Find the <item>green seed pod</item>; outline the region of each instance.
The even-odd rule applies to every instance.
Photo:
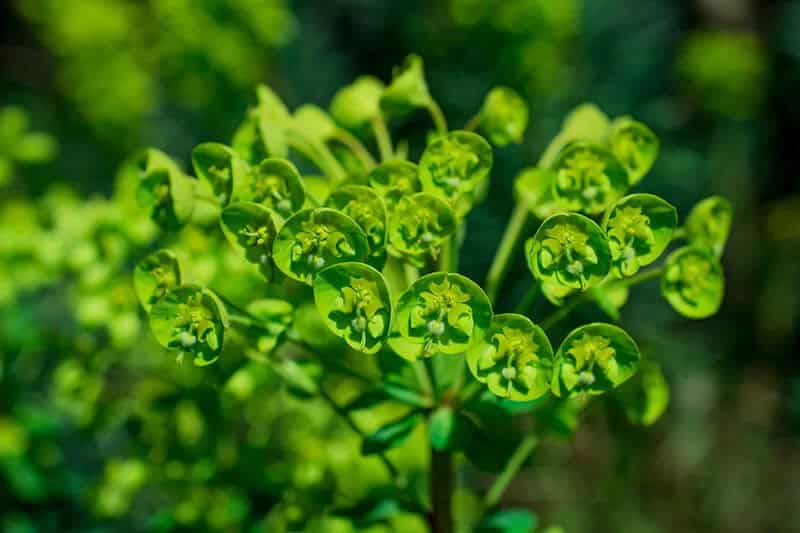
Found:
[[[658,157],[659,149],[659,141],[656,135],[645,125],[628,117],[622,117],[615,120],[612,124],[609,140],[609,144],[612,152],[617,159],[625,168],[628,174],[629,185],[633,185],[639,182],[650,170]]]
[[[359,130],[369,125],[370,121],[379,115],[380,111],[379,102],[384,89],[384,84],[376,78],[369,76],[363,76],[358,78],[351,84],[339,90],[334,96],[329,107],[331,116],[343,127],[352,130]]]
[[[336,335],[345,340],[350,347],[357,351],[368,354],[377,353],[382,347],[388,335],[392,314],[390,297],[385,280],[380,272],[363,263],[348,262],[338,264],[324,269],[316,277],[313,284],[315,302],[320,314],[328,328]]]
[[[421,185],[419,181],[417,166],[412,162],[397,160],[391,160],[383,163],[374,168],[368,176],[369,185],[380,194],[386,205],[388,212],[392,213],[397,203],[405,196],[411,195],[421,190]]]
[[[397,204],[389,224],[389,252],[393,255],[403,258],[415,264],[423,265],[427,256],[437,257],[440,243],[455,232],[456,224],[455,215],[449,205],[439,197],[426,193],[417,193],[412,195],[403,197]]]
[[[276,266],[287,276],[298,281],[311,285],[315,276],[324,268],[338,263],[365,260],[369,253],[369,243],[366,235],[353,219],[333,209],[319,208],[300,211],[288,219],[280,230],[273,244],[273,256]]]
[[[304,187],[299,173],[295,166],[288,160],[277,158],[270,158],[251,168],[250,172],[246,174],[241,186],[234,191],[234,201],[247,201],[257,203],[271,209],[285,219],[302,208],[305,198]]]
[[[529,267],[535,278],[542,282],[551,282],[569,289],[585,290],[603,281],[611,270],[611,252],[606,235],[598,225],[587,217],[574,213],[562,213],[551,216],[542,223],[534,236],[526,242],[526,256]]]
[[[326,207],[330,207],[340,211],[354,220],[361,228],[368,237],[370,248],[370,261],[379,266],[385,257],[385,252],[387,237],[387,216],[385,204],[376,191],[366,186],[358,185],[347,185],[335,190],[329,197],[326,203]]]
[[[273,157],[284,158],[288,157],[288,132],[291,126],[291,115],[283,100],[268,87],[261,84],[257,89],[258,105],[255,111],[258,122],[259,131],[266,147],[268,154]]]
[[[136,265],[133,278],[136,294],[144,310],[149,313],[153,305],[165,296],[167,292],[181,285],[181,276],[180,267],[176,256],[170,250],[159,250],[147,256]]]
[[[553,183],[553,194],[566,210],[582,211],[591,214],[601,213],[612,203],[622,197],[628,187],[627,171],[607,149],[598,144],[587,142],[573,142],[565,146],[559,153],[552,167],[556,173]]]
[[[244,161],[251,165],[256,165],[261,161],[268,157],[265,144],[260,134],[258,122],[258,113],[256,109],[251,109],[242,123],[236,131],[231,141],[231,147]]]
[[[219,201],[221,206],[226,206],[232,197],[235,182],[243,179],[248,171],[248,164],[240,158],[232,148],[219,143],[208,142],[196,146],[192,152],[192,162],[196,175],[207,183]]]
[[[405,59],[402,65],[394,69],[392,81],[384,90],[380,99],[380,106],[388,116],[402,116],[417,108],[427,108],[432,101],[425,77],[423,61],[419,56],[411,54]]]
[[[419,178],[424,191],[440,195],[451,203],[459,216],[463,216],[471,209],[481,184],[487,179],[493,163],[493,155],[491,147],[481,136],[468,131],[455,131],[439,137],[428,145],[419,162]]]
[[[721,257],[723,251],[728,238],[733,216],[733,208],[731,203],[725,198],[718,196],[712,196],[701,201],[694,206],[687,219],[686,226],[689,239],[693,245],[710,249],[717,257]]]
[[[139,171],[140,179],[137,191],[137,200],[141,206],[149,210],[151,218],[162,227],[169,230],[176,230],[183,226],[190,218],[194,209],[194,187],[196,182],[181,172],[177,164],[164,153],[154,149],[147,149],[135,158],[133,164]]]
[[[157,341],[166,348],[180,351],[179,362],[184,352],[193,356],[193,362],[200,367],[216,362],[223,347],[225,329],[229,326],[227,314],[223,304],[213,292],[199,285],[187,284],[168,291],[165,296],[153,305],[150,314],[150,326]]]
[[[400,356],[410,361],[439,354],[457,355],[465,353],[473,343],[481,339],[490,325],[492,316],[491,305],[485,293],[475,282],[459,274],[436,272],[420,277],[401,295],[396,306],[396,316],[388,342],[391,349]]]
[[[238,202],[230,205],[223,210],[220,219],[220,224],[227,239],[234,247],[242,251],[247,261],[258,266],[260,272],[267,281],[271,280],[273,275],[272,256],[273,243],[277,234],[278,218],[272,211],[262,205],[251,202]]]
[[[521,142],[528,124],[529,112],[527,103],[515,90],[501,86],[492,89],[485,98],[479,117],[481,130],[486,133],[491,142],[500,148],[513,142],[517,144]]]
[[[633,194],[623,198],[609,208],[603,219],[603,228],[608,237],[612,255],[612,268],[615,275],[620,278],[634,275],[640,268],[653,262],[661,255],[669,244],[678,222],[677,212],[674,206],[657,196],[650,194]]]
[[[517,401],[529,401],[545,395],[549,390],[552,377],[554,353],[545,332],[523,315],[514,314],[495,315],[485,336],[471,347],[467,355],[467,361],[471,372],[478,381],[485,383],[491,392],[497,396]]]
[[[614,325],[603,323],[593,323],[579,327],[571,332],[562,343],[556,355],[555,370],[552,381],[551,391],[559,397],[573,395],[578,393],[599,394],[607,392],[623,383],[637,372],[641,358],[639,350],[633,339],[622,329]]]
[[[722,302],[724,291],[724,277],[722,268],[717,258],[709,251],[703,248],[687,246],[675,251],[667,258],[661,280],[661,290],[663,295],[676,311],[687,318],[696,319],[706,318],[716,313]]]

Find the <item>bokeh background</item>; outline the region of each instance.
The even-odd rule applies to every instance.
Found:
[[[311,408],[279,391],[274,377],[252,368],[199,371],[178,365],[149,339],[129,283],[130,260],[152,229],[145,220],[126,218],[133,193],[115,187],[116,168],[133,149],[151,144],[187,162],[192,146],[205,140],[227,142],[254,98],[254,85],[267,81],[292,107],[308,101],[325,107],[336,89],[364,73],[386,78],[407,53],[423,55],[431,90],[455,126],[467,122],[492,86],[504,83],[523,94],[532,109],[526,143],[497,151],[489,199],[470,214],[461,270],[482,280],[512,207],[512,181],[519,169],[536,161],[566,113],[579,102],[593,101],[611,115],[631,114],[648,124],[662,139],[662,154],[645,182],[648,189],[669,199],[684,216],[696,201],[713,193],[729,197],[736,207],[735,223],[724,259],[728,293],[719,316],[703,322],[686,322],[662,302],[654,285],[635,290],[621,320],[665,371],[673,393],[669,410],[653,428],[634,428],[599,406],[590,409],[573,438],[545,444],[507,493],[505,504],[533,509],[544,523],[558,523],[568,532],[800,532],[800,182],[800,1],[718,0],[199,0],[11,0],[0,5],[0,530],[15,533],[39,531],[276,531],[274,509],[299,516],[319,509],[337,493],[357,493],[381,468],[352,454],[358,442],[321,405]],[[509,310],[530,279],[520,256],[512,268],[503,301]],[[212,281],[227,256],[198,259],[200,275]],[[203,235],[187,232],[181,244],[199,254],[209,246]],[[354,531],[351,523],[312,522],[308,531]],[[414,521],[375,527],[369,531],[416,531]],[[479,487],[487,480],[473,472],[464,481]],[[227,281],[230,291],[247,293],[247,284]],[[420,465],[410,452],[404,463],[412,470]],[[456,498],[468,509],[470,494]]]

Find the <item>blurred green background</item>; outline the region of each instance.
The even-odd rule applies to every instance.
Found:
[[[653,428],[634,429],[600,407],[590,409],[573,439],[543,445],[507,493],[505,504],[532,508],[544,523],[559,523],[568,532],[800,532],[800,240],[800,107],[800,1],[714,0],[323,0],[12,0],[0,7],[0,530],[17,533],[33,531],[281,531],[276,515],[310,518],[308,531],[358,531],[358,524],[314,518],[325,502],[362,493],[382,474],[379,463],[354,456],[358,441],[321,406],[293,400],[266,371],[248,367],[200,370],[178,365],[150,340],[130,284],[130,263],[155,229],[126,208],[136,200],[120,183],[113,198],[117,166],[134,149],[151,144],[187,163],[192,146],[203,141],[228,142],[261,82],[269,83],[292,107],[308,101],[326,107],[336,89],[364,73],[385,78],[412,51],[424,56],[430,89],[455,126],[468,121],[492,85],[508,85],[524,95],[532,109],[526,143],[497,151],[489,199],[470,214],[461,270],[475,279],[483,279],[512,206],[512,182],[517,170],[536,161],[570,108],[590,100],[612,115],[631,114],[647,123],[662,139],[662,153],[645,185],[677,206],[683,216],[697,200],[714,193],[730,197],[737,211],[726,256],[727,295],[720,315],[701,324],[683,321],[659,300],[654,285],[635,291],[621,319],[648,354],[662,364],[673,393],[667,414]],[[209,253],[205,235],[187,229],[178,245],[195,252],[194,275],[245,295],[255,281],[214,278],[231,260],[225,253]],[[506,285],[506,302],[525,291],[530,277],[520,255]],[[421,526],[409,517],[368,531],[417,532]],[[425,473],[412,448],[398,460],[411,472]],[[490,479],[474,471],[463,482],[484,488]],[[456,499],[466,512],[471,496],[465,493]]]

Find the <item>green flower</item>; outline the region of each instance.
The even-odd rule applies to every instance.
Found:
[[[529,401],[542,396],[549,391],[553,368],[553,351],[549,341],[543,330],[534,324],[525,316],[514,314],[495,315],[485,337],[474,345],[466,355],[470,370],[477,380],[486,384],[491,392],[500,397],[509,398],[516,401]]]
[[[393,255],[407,260],[416,265],[423,265],[428,257],[438,258],[439,247],[443,240],[453,234],[456,226],[455,217],[451,208],[445,201],[436,196],[425,193],[418,193],[409,196],[405,196],[398,202],[391,219],[389,227],[389,252]]]
[[[334,96],[329,107],[331,116],[343,127],[355,131],[360,130],[368,126],[372,119],[378,116],[380,112],[380,101],[384,88],[384,84],[376,78],[369,76],[363,76],[358,78],[351,84],[339,90]]]
[[[241,186],[234,191],[236,201],[247,201],[260,204],[274,211],[285,219],[302,208],[305,200],[305,192],[299,172],[293,164],[286,159],[270,158],[253,167],[246,175]]]
[[[391,83],[384,89],[380,99],[380,106],[388,116],[402,116],[416,108],[424,108],[429,107],[432,101],[425,77],[423,62],[418,55],[409,55],[404,61],[402,65],[394,69]]]
[[[517,92],[510,88],[501,86],[493,88],[486,97],[479,115],[480,128],[496,146],[503,147],[513,142],[520,143],[527,127],[529,115],[527,103]]]
[[[580,327],[572,331],[563,342],[556,355],[556,362],[551,389],[558,396],[565,396],[578,393],[601,394],[615,388],[635,374],[638,369],[641,356],[638,348],[631,337],[617,326],[600,323],[595,323]]]
[[[134,273],[134,286],[140,302],[145,311],[149,312],[153,305],[165,296],[168,291],[178,287],[181,283],[181,275],[178,261],[175,255],[169,250],[160,250],[147,256],[137,264]]]
[[[711,250],[717,257],[721,257],[723,251],[729,235],[733,217],[733,207],[727,199],[717,196],[712,196],[699,202],[694,206],[687,219],[686,226],[689,239],[692,244]]]
[[[383,163],[374,168],[368,176],[369,185],[378,192],[385,202],[387,210],[391,214],[397,204],[403,197],[420,191],[421,187],[418,176],[418,170],[415,164],[407,161],[394,160]]]
[[[457,274],[438,272],[424,276],[418,280],[401,295],[397,305],[397,318],[389,339],[389,345],[397,354],[409,360],[414,360],[420,357],[430,357],[438,353],[447,354],[458,354],[466,352],[473,340],[479,338],[488,327],[491,320],[491,306],[486,295],[480,287],[469,279]]]
[[[612,153],[627,171],[630,185],[636,184],[647,174],[654,164],[657,158],[659,150],[659,142],[657,137],[647,126],[628,117],[617,118],[613,123],[609,143]]]
[[[163,153],[154,149],[148,149],[136,155],[121,172],[137,172],[140,178],[137,193],[137,198],[139,205],[147,209],[152,219],[163,228],[170,230],[176,230],[183,226],[190,218],[194,209],[194,186],[196,182],[182,173],[176,163]]]
[[[257,265],[261,273],[267,281],[271,280],[273,272],[272,261],[272,249],[274,240],[277,234],[277,216],[270,210],[262,205],[251,202],[239,202],[230,205],[223,210],[220,219],[220,224],[227,239],[234,247],[243,251],[248,262]]]
[[[573,142],[565,146],[556,158],[553,168],[556,174],[553,184],[553,194],[565,209],[585,212],[589,214],[598,214],[605,210],[607,206],[621,197],[628,188],[628,179],[626,170],[608,150],[597,144],[585,142]]]
[[[347,185],[336,190],[331,194],[326,202],[326,206],[336,209],[353,219],[361,228],[367,236],[370,244],[370,261],[380,268],[385,257],[385,250],[387,238],[387,217],[385,204],[374,190],[366,186],[356,185]]]
[[[706,318],[716,313],[722,302],[724,291],[724,280],[722,268],[717,258],[708,250],[695,247],[683,247],[672,253],[667,259],[661,281],[661,290],[663,295],[676,311],[687,318],[696,319]]]

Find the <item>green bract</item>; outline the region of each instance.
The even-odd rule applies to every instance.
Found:
[[[326,201],[326,206],[336,209],[353,219],[361,228],[368,237],[370,248],[370,258],[380,263],[385,254],[385,249],[387,237],[387,216],[385,204],[379,195],[372,189],[366,186],[354,185],[348,185],[335,190]]]
[[[222,144],[209,142],[198,145],[192,150],[192,161],[195,172],[200,179],[206,181],[222,206],[227,205],[231,198],[233,193],[235,181],[241,180],[248,170],[246,162],[239,157],[233,149]]]
[[[585,290],[605,279],[611,268],[611,252],[606,235],[597,224],[587,217],[574,213],[561,213],[550,217],[543,222],[534,236],[526,242],[525,250],[529,267],[535,278],[543,282],[550,282],[569,289]]]
[[[628,117],[620,117],[613,122],[609,139],[609,144],[612,152],[617,159],[627,170],[629,183],[632,185],[637,183],[649,172],[658,156],[659,148],[659,141],[655,134],[645,125]]]
[[[272,262],[272,246],[277,233],[276,215],[269,209],[260,204],[249,202],[237,202],[226,207],[222,212],[220,219],[221,226],[226,237],[233,246],[243,251],[245,256],[248,261],[258,266],[259,270],[266,280],[271,280],[273,271]]]
[[[326,208],[301,210],[288,219],[280,230],[273,244],[273,256],[276,266],[289,277],[310,285],[317,273],[326,267],[339,263],[353,261],[364,261],[369,253],[369,245],[367,237],[355,221],[349,217],[335,210]]]
[[[402,65],[394,69],[392,81],[384,90],[380,99],[380,107],[390,116],[401,116],[415,109],[428,107],[432,101],[425,78],[423,62],[418,55],[410,55],[404,61]]]
[[[479,135],[465,131],[455,131],[439,137],[428,145],[419,162],[419,177],[424,191],[441,195],[451,203],[459,216],[465,215],[471,208],[480,185],[488,176],[493,164],[493,156],[491,146]]]
[[[591,214],[598,214],[605,210],[607,206],[621,197],[628,188],[628,179],[626,171],[609,150],[598,144],[587,142],[574,142],[565,146],[559,153],[552,167],[556,174],[553,184],[553,195],[568,210],[582,211]]]
[[[191,355],[195,364],[201,366],[211,364],[217,360],[222,349],[225,330],[228,326],[228,319],[224,306],[213,292],[198,285],[188,284],[171,289],[157,302],[152,307],[150,313],[150,326],[157,341],[167,348],[180,351],[179,361],[185,352]]]
[[[253,165],[268,157],[265,144],[261,136],[259,129],[258,111],[254,109],[249,110],[245,119],[236,131],[232,139],[231,144],[232,149],[247,163]]]
[[[688,318],[697,319],[707,318],[717,312],[721,304],[724,292],[724,281],[723,272],[718,260],[710,251],[702,248],[689,246],[678,249],[667,258],[661,280],[661,290],[663,295],[676,311]]]
[[[305,192],[299,172],[290,161],[278,158],[269,158],[254,166],[246,175],[241,186],[234,191],[235,201],[249,201],[261,204],[273,210],[284,218],[301,209],[305,200]]]
[[[195,181],[182,173],[176,163],[163,153],[154,149],[147,149],[134,159],[132,163],[133,167],[138,170],[140,177],[137,193],[137,199],[140,205],[148,210],[152,219],[166,229],[174,230],[184,225],[190,218],[194,209],[194,187]]]
[[[337,127],[332,118],[322,109],[317,106],[309,104],[305,104],[297,108],[294,112],[292,123],[294,128],[303,134],[303,136],[316,142],[325,143],[334,137],[336,133]]]
[[[686,226],[689,238],[692,244],[710,249],[717,257],[721,256],[729,235],[733,214],[733,207],[728,200],[719,196],[712,196],[701,201],[694,206],[687,219]]]
[[[644,360],[637,376],[624,386],[615,391],[615,395],[622,401],[625,414],[630,422],[638,425],[649,426],[655,423],[667,409],[670,397],[669,386],[660,367],[655,362]]]
[[[384,88],[384,84],[376,78],[369,76],[363,76],[356,79],[352,84],[341,89],[334,95],[329,108],[332,117],[342,126],[351,130],[359,130],[368,125],[373,118],[377,117],[380,112],[379,104]]]
[[[162,298],[169,291],[181,285],[181,274],[179,264],[175,255],[170,250],[159,250],[142,259],[135,267],[133,280],[138,299],[145,311],[149,312],[152,306]]]
[[[392,315],[390,298],[386,283],[381,273],[369,266],[361,263],[349,262],[337,264],[324,269],[318,274],[313,283],[314,297],[317,307],[327,326],[332,332],[346,341],[350,347],[360,352],[374,354],[381,349],[388,335]]]
[[[485,98],[479,117],[480,128],[495,145],[501,147],[505,146],[512,142],[517,143],[521,142],[528,123],[529,113],[527,103],[517,92],[509,87],[494,87]]]
[[[559,203],[553,200],[552,187],[555,177],[555,172],[549,168],[541,167],[531,167],[521,171],[516,178],[514,184],[514,189],[517,201],[521,203],[538,218],[544,219],[563,210]]]
[[[426,193],[418,193],[402,197],[395,209],[389,224],[389,251],[394,255],[406,259],[415,264],[422,265],[428,256],[437,257],[440,243],[455,231],[456,224],[454,212],[447,203],[439,197]]]
[[[262,85],[257,88],[258,105],[255,109],[259,130],[268,154],[273,157],[288,157],[288,132],[291,126],[291,116],[288,109],[281,99],[268,86]]]
[[[490,326],[492,316],[491,305],[484,291],[473,281],[458,274],[437,272],[418,278],[400,297],[396,306],[396,316],[389,339],[389,345],[398,355],[409,360],[441,354],[464,354],[473,342],[479,340]]]
[[[552,381],[552,392],[558,396],[567,396],[578,393],[599,394],[607,392],[621,384],[635,374],[638,369],[641,357],[638,347],[631,337],[622,329],[614,325],[602,323],[593,323],[576,328],[563,341],[556,355],[555,370]]]
[[[493,394],[519,401],[532,400],[544,395],[549,391],[553,368],[553,351],[547,336],[539,326],[535,325],[525,316],[517,314],[500,314],[493,317],[491,324],[484,337],[472,345],[467,355],[467,360],[470,370],[475,378],[486,385]]]
[[[403,197],[420,191],[421,187],[418,176],[418,170],[415,164],[407,161],[393,160],[381,164],[374,168],[368,176],[369,185],[378,192],[386,203],[387,210],[391,213],[396,205]]]
[[[633,194],[623,198],[610,207],[603,220],[603,228],[607,235],[612,255],[613,273],[620,278],[633,275],[643,266],[650,264],[660,256],[669,244],[678,221],[676,208],[659,197],[651,194]]]

